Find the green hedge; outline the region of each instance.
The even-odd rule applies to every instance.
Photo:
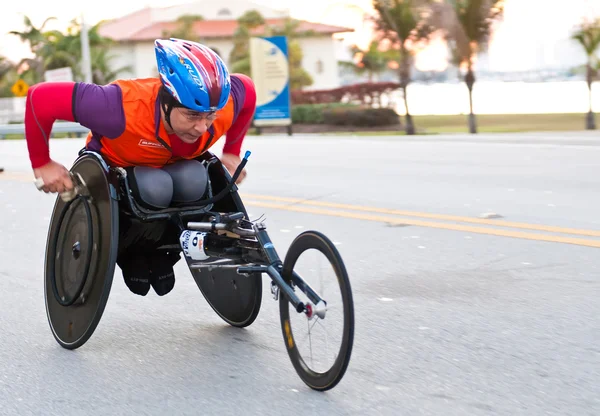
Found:
[[[324,111],[329,109],[342,108],[359,108],[359,105],[339,103],[329,103],[325,104],[300,104],[292,106],[292,122],[295,124],[325,124]]]
[[[387,108],[373,108],[350,104],[302,104],[292,106],[292,122],[295,124],[322,124],[344,126],[360,126],[364,127],[397,125],[401,123],[398,115],[394,110]]]
[[[364,127],[387,126],[400,124],[400,117],[393,109],[387,108],[366,108],[337,108],[324,110],[323,115],[328,124],[342,126],[357,126]]]

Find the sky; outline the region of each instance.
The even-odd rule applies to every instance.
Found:
[[[540,66],[549,67],[563,66],[565,62],[577,64],[582,58],[577,46],[568,40],[570,30],[585,16],[600,16],[600,0],[506,0],[505,15],[495,34],[486,63],[495,70],[524,71]],[[57,21],[48,25],[47,29],[64,29],[72,19],[84,14],[87,23],[92,24],[104,19],[116,18],[147,6],[162,7],[191,2],[188,0],[105,0],[97,2],[66,0],[54,0],[50,3],[37,0],[4,1],[0,18],[0,54],[14,61],[18,61],[29,53],[27,46],[21,44],[18,37],[4,34],[12,30],[23,30],[23,15],[29,16],[35,25],[39,25],[49,16],[57,17]],[[363,11],[370,10],[371,0],[252,0],[277,9],[288,8],[296,18],[352,27],[357,31],[352,40],[367,44],[368,33],[362,19]],[[429,49],[420,54],[417,66],[421,69],[445,69],[445,47],[433,41]]]

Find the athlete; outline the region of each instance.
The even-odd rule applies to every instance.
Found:
[[[207,46],[194,42],[178,39],[157,39],[154,45],[159,78],[121,79],[105,85],[77,82],[45,82],[34,85],[28,92],[26,105],[25,130],[29,155],[35,178],[42,181],[46,193],[61,193],[73,189],[74,185],[66,167],[50,158],[49,139],[53,123],[57,120],[75,121],[90,129],[86,142],[86,148],[100,153],[110,166],[144,168],[157,177],[169,178],[175,167],[200,156],[225,135],[225,141],[221,161],[232,175],[242,160],[239,156],[244,138],[252,121],[256,104],[256,93],[251,78],[241,74],[230,74],[221,58]],[[155,253],[136,253],[117,260],[129,289],[139,295],[146,295],[151,285],[157,294],[164,295],[173,288],[175,280],[172,266],[179,258],[163,258]],[[247,176],[244,168],[238,179],[239,184]],[[177,183],[173,183],[173,192],[177,193]]]

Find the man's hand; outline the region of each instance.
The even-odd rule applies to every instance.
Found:
[[[241,158],[233,154],[228,153],[224,153],[220,159],[222,163],[232,176],[241,162]],[[236,184],[240,184],[245,178],[247,174],[245,168],[244,168],[237,179]]]
[[[34,169],[34,175],[36,179],[41,178],[44,184],[42,190],[47,193],[62,193],[73,189],[74,185],[72,181],[68,170],[63,165],[51,160],[49,163],[39,168]]]

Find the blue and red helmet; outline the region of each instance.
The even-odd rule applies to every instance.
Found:
[[[198,112],[212,112],[222,109],[227,103],[231,88],[229,72],[221,58],[213,50],[206,46],[195,42],[172,38],[167,40],[159,39],[155,40],[155,49],[158,71],[163,84],[169,92],[182,106]]]

